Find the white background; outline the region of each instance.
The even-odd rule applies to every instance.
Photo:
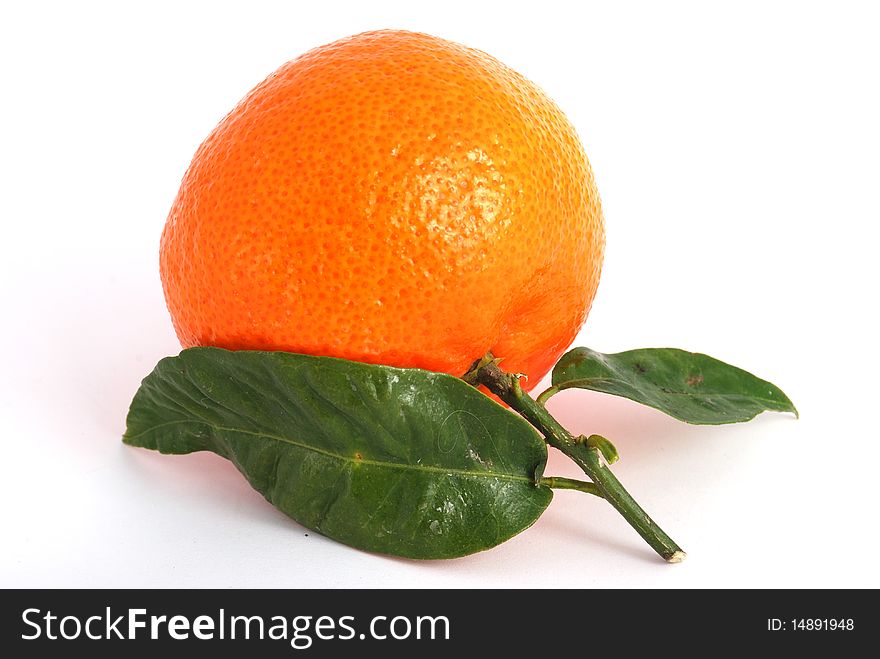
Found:
[[[0,19],[0,279],[2,306],[0,586],[797,587],[880,587],[878,566],[877,297],[877,228],[880,217],[880,19],[869,3],[651,3],[325,2],[301,3],[151,3],[138,10],[115,5],[22,3]],[[680,566],[662,564],[607,503],[578,493],[561,492],[537,525],[495,550],[450,562],[417,562],[365,554],[310,533],[267,504],[228,463],[210,454],[170,457],[121,445],[127,406],[137,387],[159,358],[179,351],[163,301],[158,272],[158,238],[180,179],[198,143],[245,92],[283,62],[316,45],[382,26],[425,31],[488,51],[537,82],[562,106],[582,135],[603,195],[608,237],[605,271],[594,308],[578,343],[605,351],[668,345],[706,352],[777,382],[799,406],[801,417],[765,414],[749,425],[690,427],[624,400],[572,390],[551,401],[551,409],[575,432],[600,432],[615,441],[623,457],[615,472],[690,556]],[[555,455],[547,472],[576,474]]]

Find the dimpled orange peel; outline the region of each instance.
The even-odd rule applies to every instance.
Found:
[[[604,244],[603,218],[593,173],[574,129],[558,107],[533,83],[483,52],[425,34],[388,30],[359,34],[312,50],[284,65],[254,88],[214,129],[195,154],[170,213],[161,240],[161,277],[168,306],[181,345],[299,352],[395,366],[418,367],[462,376],[474,360],[489,352],[503,359],[505,370],[529,375],[524,387],[538,383],[568,346],[586,319],[599,280]]]

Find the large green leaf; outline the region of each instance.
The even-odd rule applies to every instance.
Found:
[[[657,409],[677,419],[694,424],[723,424],[747,421],[764,411],[797,412],[791,401],[778,387],[743,370],[703,354],[668,348],[656,349],[639,349],[613,354],[604,354],[585,348],[575,348],[564,355],[553,369],[552,384],[558,389],[581,388],[622,396]]]
[[[127,444],[178,454],[207,450],[228,458],[270,502],[308,528],[360,549],[416,558],[451,558],[496,546],[531,525],[549,504],[553,492],[539,482],[547,457],[545,444],[524,420],[457,378],[415,369],[401,369],[282,352],[230,351],[213,348],[193,348],[161,361],[142,384],[130,407],[124,439]]]

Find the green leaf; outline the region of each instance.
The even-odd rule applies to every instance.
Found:
[[[545,444],[524,420],[457,378],[416,369],[402,369],[280,352],[230,351],[213,348],[194,348],[160,361],[135,394],[128,416],[124,443],[176,454],[207,450],[228,458],[270,502],[308,528],[360,549],[414,558],[452,558],[491,548],[530,526],[551,502],[552,491],[539,483],[547,457]]]
[[[749,421],[762,411],[797,412],[791,401],[778,387],[743,370],[703,354],[669,348],[657,349],[639,349],[613,354],[604,354],[585,348],[575,348],[564,355],[553,369],[552,384],[556,389],[581,388],[622,396],[657,409],[679,420],[694,424],[722,424]]]

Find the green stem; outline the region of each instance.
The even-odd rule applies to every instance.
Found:
[[[575,490],[590,494],[602,498],[604,498],[602,493],[594,483],[563,477],[542,477],[539,484],[555,489],[566,489]]]
[[[536,402],[540,405],[544,407],[546,406],[546,402],[555,394],[559,393],[560,388],[556,386],[552,386],[543,392],[536,398]]]
[[[582,438],[576,439],[541,405],[522,390],[518,377],[499,368],[496,361],[490,354],[475,363],[465,377],[466,382],[483,385],[526,419],[542,433],[549,444],[564,453],[578,464],[591,479],[601,494],[627,521],[656,552],[669,563],[681,562],[687,555],[645,512],[626,490],[603,461],[597,448],[589,446]]]

